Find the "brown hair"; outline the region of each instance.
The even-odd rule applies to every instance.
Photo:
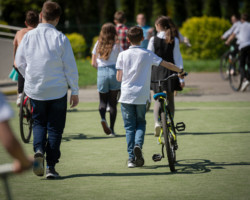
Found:
[[[38,25],[39,21],[39,16],[37,12],[33,11],[27,11],[26,15],[26,19],[25,20],[27,24],[28,25],[34,28]]]
[[[244,13],[242,14],[241,15],[241,19],[245,21],[248,21],[248,14]]]
[[[175,33],[174,35],[173,31],[174,29],[171,30],[171,25],[170,27],[169,19],[165,16],[160,16],[160,18],[159,16],[155,22],[155,25],[159,25],[165,32],[166,36],[166,43],[172,43],[174,40]]]
[[[42,12],[43,16],[43,18],[47,21],[53,21],[59,17],[60,17],[61,13],[61,8],[59,4],[55,2],[47,1],[43,4]]]
[[[142,40],[143,36],[143,32],[142,28],[141,28],[138,26],[134,26],[130,28],[127,33],[127,36],[132,44],[137,44]]]
[[[115,26],[111,23],[105,23],[102,27],[99,35],[97,49],[97,53],[101,56],[99,57],[105,60],[109,60],[108,59],[112,51],[114,45],[116,41],[116,38],[117,34]]]
[[[119,23],[125,23],[126,17],[125,18],[125,13],[122,11],[118,11],[116,12],[115,12],[114,16],[114,20],[115,20]]]

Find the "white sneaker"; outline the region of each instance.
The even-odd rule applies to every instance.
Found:
[[[242,84],[240,91],[243,92],[247,89],[246,88],[250,85],[250,82],[247,80],[245,80]]]
[[[20,93],[19,95],[18,93],[17,102],[16,100],[16,104],[19,108],[21,101],[22,93]]]
[[[160,122],[156,122],[155,125],[155,134],[154,132],[155,137],[159,137],[161,129],[161,125]]]
[[[128,168],[135,168],[136,167],[134,161],[129,159],[128,162]]]

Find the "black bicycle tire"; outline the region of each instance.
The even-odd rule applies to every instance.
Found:
[[[161,118],[163,133],[165,146],[167,154],[169,166],[171,172],[175,172],[175,163],[173,155],[171,151],[169,138],[169,131],[167,125],[166,113],[166,109],[163,109],[161,111]],[[164,104],[162,103],[163,104],[162,107],[163,108]]]
[[[24,92],[23,93],[21,99],[19,114],[19,120],[20,130],[21,138],[24,143],[29,143],[31,137],[32,129],[32,120],[29,120],[29,130],[27,136],[26,136],[23,125],[24,123],[24,109],[26,109],[23,104],[25,96],[26,96]]]
[[[234,79],[235,74],[233,74],[229,73],[229,83],[231,88],[235,91],[239,91],[241,87],[243,80],[240,73],[240,65],[239,61],[240,62],[238,58],[234,63],[233,68],[234,66],[235,72],[235,73],[239,73],[238,75],[240,79],[239,84],[235,85],[233,82],[233,77]]]
[[[223,54],[220,60],[220,75],[223,80],[228,80],[229,76],[230,75],[226,76],[224,75],[223,71],[224,67],[225,69],[223,62],[225,60],[225,63],[227,63],[228,58],[230,51],[229,49],[228,51]],[[229,68],[229,64],[228,66],[229,62],[228,64],[224,64],[226,65],[226,68]]]

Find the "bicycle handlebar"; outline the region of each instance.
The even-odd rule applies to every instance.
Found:
[[[0,165],[0,176],[4,176],[12,174],[14,171],[14,169],[13,164],[2,164],[4,165]]]
[[[165,79],[157,80],[153,80],[150,82],[154,83],[158,83],[165,82],[167,81],[178,77],[178,74],[175,73],[169,76]],[[185,72],[184,76],[187,76],[188,74],[189,73]]]

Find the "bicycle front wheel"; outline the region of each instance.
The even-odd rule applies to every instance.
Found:
[[[221,77],[223,80],[227,80],[229,77],[229,55],[230,51],[227,51],[226,54],[225,52],[221,58],[220,63],[220,73]]]
[[[162,111],[161,112],[161,118],[163,133],[165,146],[167,154],[168,159],[169,167],[171,171],[171,172],[175,172],[175,154],[174,143],[173,145],[172,140],[170,134],[171,134],[168,128],[166,116],[166,110]]]
[[[20,131],[21,137],[24,143],[29,143],[31,137],[32,129],[32,108],[30,100],[26,95],[23,91],[23,93],[21,99],[20,109],[19,114],[19,119]]]
[[[231,88],[235,91],[239,91],[241,87],[243,79],[242,81],[242,79],[240,71],[240,61],[238,60],[236,60],[234,64],[233,66],[232,64],[229,75],[229,80]]]

